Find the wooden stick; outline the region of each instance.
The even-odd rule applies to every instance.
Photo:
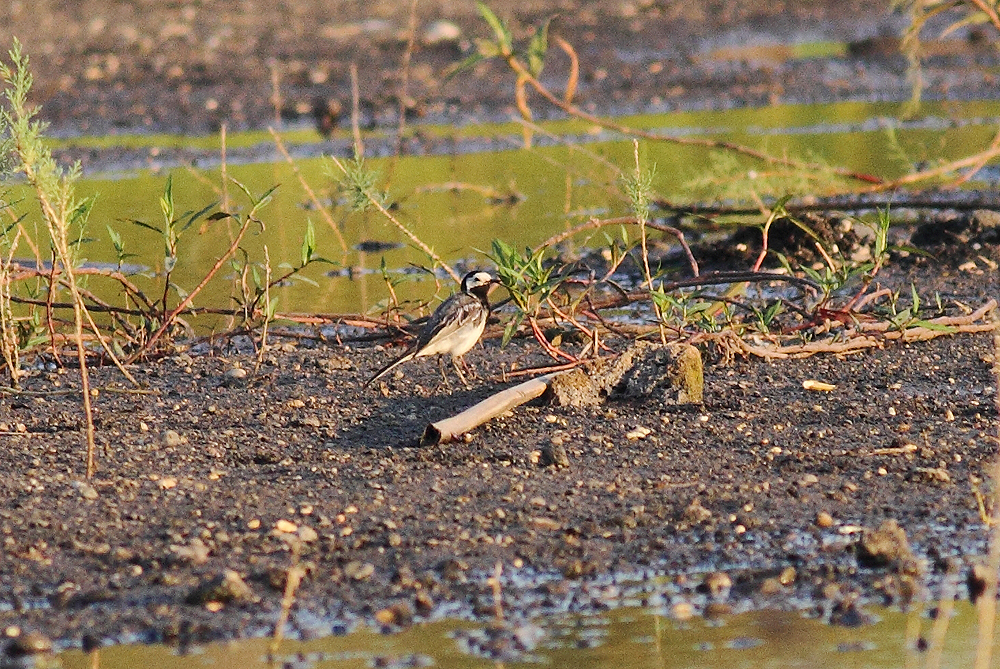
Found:
[[[421,438],[420,445],[427,446],[451,442],[461,435],[516,407],[542,395],[548,387],[550,381],[561,372],[557,372],[534,378],[495,394],[470,408],[456,415],[428,425]]]

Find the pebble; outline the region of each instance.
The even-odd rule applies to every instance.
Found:
[[[553,466],[559,468],[564,468],[570,466],[570,461],[567,452],[561,442],[556,443],[554,438],[553,443],[547,444],[541,448],[538,463],[541,466]]]
[[[238,386],[245,385],[248,375],[247,370],[238,367],[228,370],[223,377],[223,384],[229,386]]]
[[[797,483],[802,487],[804,487],[815,484],[819,482],[819,478],[814,474],[807,474]]]
[[[686,508],[682,517],[685,522],[696,524],[709,520],[712,516],[712,512],[702,506],[699,499],[695,498]]]
[[[344,574],[353,580],[360,581],[366,580],[374,574],[375,568],[371,563],[356,561],[350,561],[344,567]]]
[[[778,578],[771,577],[764,580],[761,585],[760,590],[761,594],[765,596],[772,596],[780,594],[784,591],[784,587]]]
[[[816,514],[815,523],[817,527],[824,528],[828,528],[833,526],[835,521],[831,514],[825,511],[821,511]]]
[[[166,447],[177,447],[185,443],[186,439],[174,430],[167,429],[161,435],[161,444]]]
[[[299,529],[297,524],[293,522],[284,519],[280,519],[274,525],[275,532],[291,534],[296,533]]]
[[[693,617],[694,613],[693,606],[687,602],[677,602],[671,608],[670,613],[673,618],[678,621],[688,621]]]
[[[644,439],[653,432],[650,429],[643,426],[637,426],[632,430],[625,435],[628,440],[635,440]]]
[[[857,560],[861,566],[871,568],[880,568],[894,565],[900,572],[909,572],[916,569],[915,559],[910,548],[905,532],[893,518],[885,521],[874,531],[866,530],[857,544]]]
[[[441,19],[434,21],[427,26],[423,32],[421,38],[424,44],[429,45],[435,45],[447,42],[458,42],[462,35],[461,28],[456,24],[450,21]]]
[[[732,579],[724,572],[716,571],[707,575],[703,581],[701,589],[715,597],[723,598],[727,596],[732,586]]]
[[[72,483],[76,487],[82,498],[90,500],[94,500],[98,499],[99,495],[98,491],[90,484],[82,481]]]
[[[233,602],[247,601],[253,598],[252,591],[239,574],[232,570],[225,570],[222,574],[210,577],[202,582],[190,592],[185,601],[189,604],[198,605],[207,605],[211,603],[222,604]]]

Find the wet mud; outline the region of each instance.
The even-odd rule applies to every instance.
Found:
[[[502,603],[510,619],[655,599],[681,614],[720,615],[747,607],[808,608],[838,624],[865,624],[863,601],[902,603],[934,593],[945,573],[972,573],[988,537],[979,506],[997,450],[997,354],[991,334],[953,335],[922,343],[891,343],[863,353],[779,361],[718,357],[706,348],[702,405],[676,405],[627,398],[592,407],[526,406],[477,430],[461,443],[422,448],[415,445],[427,423],[453,414],[511,383],[504,372],[547,362],[527,340],[501,349],[496,331],[467,356],[479,375],[471,389],[444,385],[433,362],[410,363],[375,390],[360,386],[394,351],[379,346],[288,338],[258,361],[243,342],[203,345],[133,369],[143,388],[130,388],[113,367],[94,371],[99,474],[87,482],[75,373],[38,361],[20,394],[0,394],[0,542],[0,627],[36,631],[69,645],[140,641],[177,643],[271,633],[291,568],[303,575],[289,622],[294,633],[306,637],[345,632],[361,621],[391,630],[439,614],[494,617],[496,601],[487,579],[502,564]],[[246,3],[216,12],[195,4],[14,3],[3,33],[20,36],[32,58],[43,119],[61,136],[146,130],[207,134],[226,122],[234,130],[281,124],[342,128],[350,61],[359,63],[363,106],[371,125],[395,127],[406,14],[397,3]],[[865,19],[868,3],[688,3],[673,9],[654,3],[564,3],[531,12],[512,2],[519,34],[549,10],[562,10],[552,29],[575,45],[583,66],[580,103],[600,113],[860,98],[906,99],[905,61],[893,51],[857,47],[841,57],[737,62],[696,57],[746,30],[862,42],[894,29],[901,17]],[[420,3],[407,107],[421,120],[506,119],[512,108],[509,79],[493,65],[448,83],[439,75],[468,48],[465,40],[486,34],[469,4]],[[999,250],[988,223],[979,228],[939,229],[935,257],[897,257],[878,279],[897,290],[912,283],[957,310],[1000,296]],[[932,64],[929,96],[976,96],[993,83],[989,56],[967,39]],[[442,16],[462,28],[458,41],[433,42],[422,32]],[[808,380],[832,384],[829,392],[805,389]],[[963,74],[935,80],[935,66]],[[548,66],[558,89],[559,55]]]

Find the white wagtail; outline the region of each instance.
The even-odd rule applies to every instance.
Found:
[[[369,385],[399,365],[414,358],[447,353],[451,355],[456,372],[466,386],[467,382],[456,362],[478,342],[484,331],[490,311],[488,296],[490,289],[499,281],[484,271],[473,271],[466,274],[461,281],[461,290],[447,299],[436,309],[422,329],[416,343],[403,355],[382,368],[363,385]]]

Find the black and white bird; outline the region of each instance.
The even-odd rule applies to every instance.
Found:
[[[483,334],[490,311],[488,296],[492,286],[500,282],[486,271],[473,271],[466,274],[461,281],[461,290],[444,301],[433,313],[421,331],[416,343],[404,354],[382,368],[363,385],[369,385],[403,363],[415,358],[433,355],[450,354],[456,371],[464,384],[469,385],[456,362],[477,343]]]

